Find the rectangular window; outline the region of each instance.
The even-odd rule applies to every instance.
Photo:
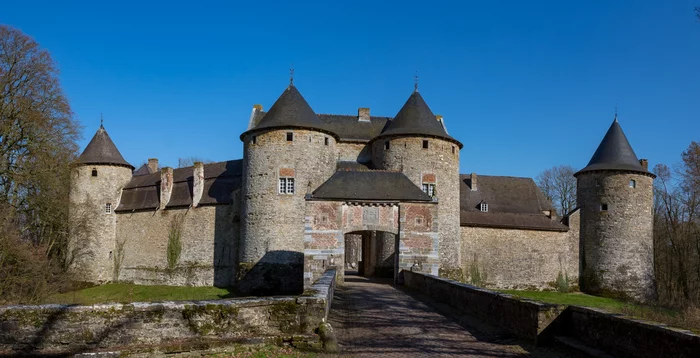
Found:
[[[106,203],[105,206],[105,213],[107,214],[111,214],[112,212],[112,210],[111,203]]]
[[[629,187],[634,188],[636,188],[636,181],[634,180],[630,180],[629,185]]]
[[[452,153],[455,154],[455,146],[452,146]]]
[[[329,141],[328,137],[325,137],[324,139],[324,143],[327,147],[329,145]]]
[[[429,147],[429,145],[428,140],[423,140],[423,149],[428,149]]]
[[[390,148],[390,143],[391,142],[387,141],[385,143],[385,150],[391,149]]]
[[[93,168],[91,172],[92,177],[97,177],[97,169],[95,168]]]
[[[435,184],[431,183],[426,183],[422,184],[422,189],[427,195],[431,197],[435,197]]]
[[[480,206],[480,211],[484,212],[488,212],[488,204],[486,203],[481,203]]]
[[[253,136],[252,139],[252,144],[256,144],[256,136]]]
[[[601,211],[608,211],[608,205],[606,204],[601,204]]]
[[[279,193],[282,194],[294,194],[294,178],[279,178]]]
[[[286,140],[289,141],[293,141],[293,132],[287,132],[286,136]]]

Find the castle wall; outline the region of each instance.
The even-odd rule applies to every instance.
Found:
[[[440,241],[439,249],[440,255],[440,275],[462,280],[459,217],[459,148],[457,144],[436,138],[410,137],[398,137],[374,141],[373,149],[373,162],[376,167],[391,170],[397,170],[402,172],[415,184],[420,188],[424,182],[435,182],[438,202],[438,225]],[[423,148],[423,140],[428,140],[430,148]],[[390,142],[388,150],[385,145],[386,141]]]
[[[466,275],[466,282],[482,284],[488,288],[509,289],[553,289],[559,272],[568,277],[570,285],[575,284],[579,273],[578,211],[570,217],[570,232],[561,232],[473,227],[461,227],[463,265]],[[481,277],[474,277],[477,268]]]
[[[604,171],[578,174],[578,185],[577,198],[581,213],[581,288],[586,292],[600,295],[625,296],[644,301],[654,297],[653,268],[653,178],[648,175],[617,171]],[[637,187],[630,187],[630,180],[635,180]],[[607,204],[607,210],[602,210],[602,204]]]
[[[335,137],[320,132],[296,129],[283,129],[248,135],[244,138],[243,181],[242,192],[243,196],[241,230],[242,243],[240,253],[239,289],[256,294],[294,293],[303,289],[304,215],[306,203],[305,196],[324,182],[335,172],[337,155]],[[295,194],[280,194],[278,191],[279,177],[293,177],[295,184]],[[287,132],[293,132],[294,141],[287,141]]]
[[[339,161],[355,161],[363,163],[371,162],[372,158],[371,147],[366,143],[340,142],[336,144],[338,156],[337,159]]]
[[[82,281],[97,283],[102,283],[112,280],[113,274],[113,254],[116,230],[116,217],[113,210],[120,204],[121,188],[129,182],[132,176],[131,169],[123,166],[103,165],[84,165],[76,167],[72,170],[69,204],[71,225],[71,239],[70,246],[76,254],[72,270],[78,274]],[[111,213],[107,213],[105,207],[108,202],[111,206]],[[97,176],[92,176],[92,169],[97,169]]]
[[[234,285],[235,279],[239,224],[235,218],[235,205],[210,206],[117,214],[117,227],[115,257],[117,261],[121,260],[117,280],[150,285],[209,286],[228,287]],[[176,265],[171,268],[168,264],[168,250],[169,238],[176,228],[178,222],[181,226],[180,243],[181,253]]]

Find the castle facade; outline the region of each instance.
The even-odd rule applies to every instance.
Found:
[[[250,115],[248,130],[240,135],[244,150],[242,159],[175,169],[159,168],[156,158],[137,169],[124,160],[104,128],[100,127],[72,170],[70,204],[72,225],[71,242],[77,253],[74,268],[86,282],[126,281],[143,284],[235,286],[241,292],[259,295],[299,293],[329,267],[356,269],[363,275],[392,277],[400,283],[402,270],[420,271],[495,288],[524,289],[547,289],[562,275],[592,293],[625,295],[642,301],[653,297],[652,226],[652,181],[654,177],[637,158],[615,119],[588,166],[578,172],[578,208],[561,219],[531,178],[459,174],[461,142],[448,134],[444,119],[434,114],[416,89],[394,117],[371,116],[368,108],[360,108],[357,115],[317,115],[294,85],[290,84],[267,112],[257,104]]]

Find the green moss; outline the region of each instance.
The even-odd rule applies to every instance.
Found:
[[[42,327],[47,321],[47,314],[43,314],[37,310],[8,310],[1,314],[0,315],[0,321],[12,321],[17,322],[17,324],[21,326],[25,326]]]
[[[229,331],[231,328],[236,326],[236,322],[240,309],[232,305],[218,304],[208,304],[204,306],[196,305],[186,305],[182,312],[183,318],[187,321],[191,332],[203,335],[223,333]]]
[[[126,303],[131,302],[171,301],[186,300],[213,300],[231,296],[231,290],[223,288],[209,287],[158,286],[137,285],[121,283],[112,283],[104,285],[97,286],[81,290],[51,296],[44,301],[46,303],[87,304],[114,302]]]

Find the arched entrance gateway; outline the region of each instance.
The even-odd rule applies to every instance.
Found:
[[[304,288],[309,287],[327,268],[338,267],[338,281],[343,283],[344,275],[346,234],[361,235],[364,251],[362,262],[363,268],[376,270],[382,266],[379,259],[372,264],[368,259],[378,257],[386,259],[389,255],[370,255],[367,250],[382,249],[393,236],[393,271],[394,283],[402,282],[401,270],[411,270],[437,275],[439,267],[439,242],[437,212],[437,201],[430,197],[417,187],[403,173],[390,171],[350,171],[340,170],[315,191],[307,196],[304,243]]]

